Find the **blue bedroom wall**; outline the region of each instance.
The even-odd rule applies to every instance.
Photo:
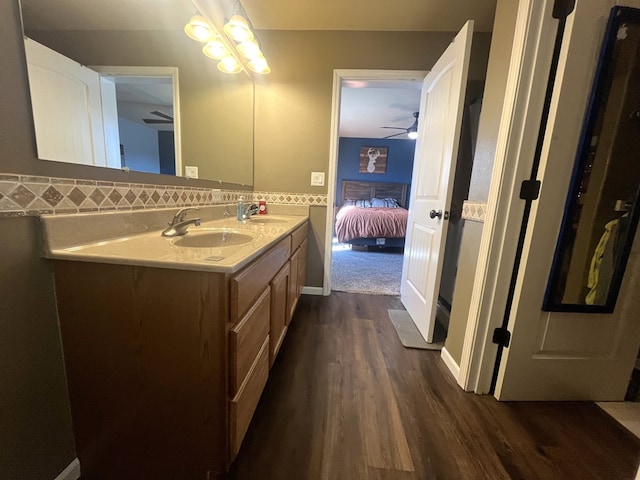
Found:
[[[355,180],[371,182],[393,182],[411,184],[414,155],[415,140],[351,138],[341,137],[339,141],[336,193],[335,204],[339,205],[343,180]],[[385,174],[365,173],[359,173],[359,159],[360,149],[364,146],[388,147],[387,169]]]

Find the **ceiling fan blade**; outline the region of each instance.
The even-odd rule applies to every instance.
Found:
[[[407,128],[398,127],[386,126],[383,126],[379,128],[383,128],[390,129],[405,130],[406,132]]]
[[[164,119],[173,121],[173,117],[171,116],[156,110],[157,111],[151,111],[150,113],[159,117],[164,118]]]
[[[387,139],[398,136],[402,135],[406,135],[407,132],[402,132],[400,133],[399,133],[391,135],[384,137],[381,138],[383,139]],[[403,130],[405,130],[404,128]]]
[[[145,118],[142,119],[145,124],[173,124],[173,120],[152,119]]]

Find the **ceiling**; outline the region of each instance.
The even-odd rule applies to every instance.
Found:
[[[349,0],[240,0],[254,28],[269,30],[344,30],[367,31],[440,31],[457,32],[470,17],[475,20],[474,31],[491,31],[497,0]],[[133,30],[182,29],[187,19],[196,12],[191,0],[47,0],[22,0],[23,16],[32,29],[77,30],[129,29]],[[414,82],[386,84],[343,85],[340,127],[340,136],[368,138],[380,138],[397,132],[381,126],[409,127],[413,122],[413,113],[419,108],[419,86]],[[198,0],[199,4],[213,5],[217,2],[228,11],[234,0]],[[393,138],[407,138],[401,135]]]
[[[348,30],[371,31],[443,31],[458,32],[468,19],[475,19],[475,31],[490,32],[492,29],[496,0],[324,0],[268,0],[240,0],[256,29],[276,30]]]

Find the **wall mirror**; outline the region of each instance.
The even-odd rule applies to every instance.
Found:
[[[172,174],[171,170],[157,168],[140,158],[142,147],[132,143],[132,139],[139,139],[146,134],[159,137],[158,144],[167,144],[167,132],[177,125],[174,142],[181,158],[176,175],[185,176],[184,167],[197,167],[198,178],[244,185],[253,185],[254,83],[244,71],[234,75],[225,74],[217,70],[215,62],[201,52],[202,45],[184,35],[183,26],[197,12],[191,0],[142,0],[134,2],[123,0],[93,0],[52,2],[48,0],[21,0],[24,32],[26,36],[74,61],[98,70],[112,67],[159,68],[176,69],[178,84],[175,101],[167,102],[167,75],[156,76],[156,84],[139,85],[146,75],[130,75],[128,82],[120,73],[112,77],[119,107],[123,98],[129,96],[131,109],[122,107],[119,123],[127,125],[136,132],[120,136],[122,147],[117,149],[117,158],[110,160],[105,166],[120,168],[124,165],[132,170],[156,173]]]
[[[640,10],[624,7],[614,7],[609,18],[579,145],[564,215],[543,307],[546,311],[567,311],[608,313],[613,312],[637,226],[640,209],[637,202],[640,183],[640,162],[637,155],[640,150]]]

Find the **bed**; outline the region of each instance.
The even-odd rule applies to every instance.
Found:
[[[345,180],[342,185],[339,209],[336,215],[335,230],[336,236],[339,242],[362,246],[395,247],[403,247],[405,238],[408,213],[406,206],[408,185],[400,183],[369,182]]]

